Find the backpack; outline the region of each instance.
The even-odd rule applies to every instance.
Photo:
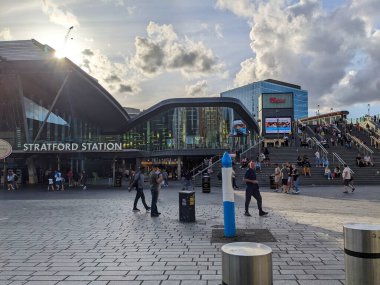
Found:
[[[137,176],[137,178],[135,175],[134,180],[131,186],[131,189],[135,189],[133,188],[137,189],[138,187],[138,182],[140,178],[140,172]]]

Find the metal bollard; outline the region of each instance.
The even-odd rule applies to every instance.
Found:
[[[344,225],[343,229],[344,231],[344,247],[345,257],[346,285],[368,284],[375,285],[380,285],[380,225],[350,223]]]
[[[223,245],[221,249],[222,253],[222,285],[273,285],[272,260],[272,249],[265,245],[259,243],[245,242],[236,242]]]

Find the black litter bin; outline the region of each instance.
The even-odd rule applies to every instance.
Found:
[[[276,175],[270,175],[269,178],[270,185],[270,189],[276,189],[275,176]]]
[[[202,193],[210,193],[211,189],[210,176],[208,174],[204,174],[202,177]]]
[[[117,172],[116,174],[115,172],[115,176],[114,187],[122,187],[122,174],[121,172]]]
[[[180,191],[179,194],[179,218],[180,222],[195,222],[195,192],[193,191]]]

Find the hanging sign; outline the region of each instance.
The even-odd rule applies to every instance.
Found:
[[[0,139],[0,159],[4,159],[9,156],[12,152],[12,147],[7,141]]]

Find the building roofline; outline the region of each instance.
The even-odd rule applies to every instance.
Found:
[[[138,115],[129,120],[127,125],[126,130],[127,131],[131,129],[135,126],[159,114],[172,108],[181,107],[227,107],[231,108],[237,112],[249,127],[253,129],[255,132],[259,133],[259,127],[256,121],[245,106],[243,105],[241,101],[235,98],[225,97],[199,97],[197,98],[178,98],[168,99],[160,102],[145,110]]]

